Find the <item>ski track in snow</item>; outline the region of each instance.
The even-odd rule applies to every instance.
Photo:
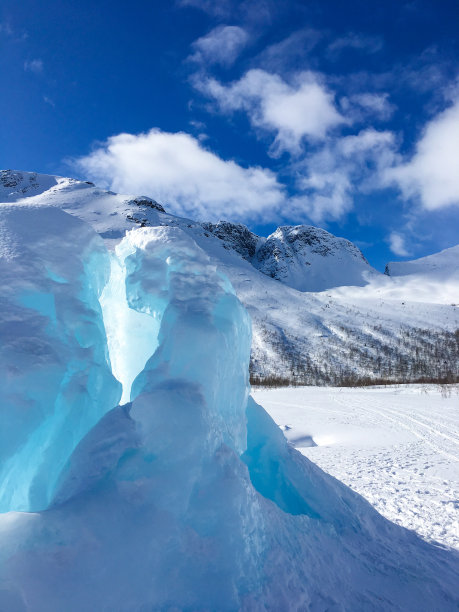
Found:
[[[309,387],[267,390],[255,389],[254,395],[282,428],[288,426],[284,432],[292,444],[324,470],[343,482],[367,499],[378,511],[389,519],[416,532],[428,541],[435,541],[447,546],[459,548],[459,397],[457,390],[453,390],[450,397],[443,397],[439,388],[413,385],[399,388],[345,389]]]

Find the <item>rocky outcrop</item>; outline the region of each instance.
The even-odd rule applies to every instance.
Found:
[[[363,277],[364,272],[376,274],[358,248],[351,242],[343,238],[337,237],[322,229],[304,225],[296,226],[282,226],[269,236],[257,251],[255,265],[263,273],[292,287],[301,291],[321,291],[335,286],[346,285],[364,285],[368,281]]]
[[[223,241],[225,248],[234,250],[246,260],[251,262],[256,254],[257,247],[261,239],[257,235],[253,233],[245,226],[241,224],[232,223],[225,221],[220,221],[215,224],[206,222],[201,224],[204,230],[212,234]]]
[[[155,209],[162,213],[166,212],[162,205],[157,202],[151,198],[145,196],[141,196],[127,201],[127,204],[132,205],[136,205],[140,207],[147,207]]]

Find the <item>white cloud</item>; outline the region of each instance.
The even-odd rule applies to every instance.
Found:
[[[390,119],[396,107],[390,102],[388,93],[373,93],[365,92],[363,93],[355,94],[349,97],[341,99],[341,108],[345,111],[347,116],[351,116],[354,121],[362,121],[369,117],[373,117],[382,120],[386,120]]]
[[[237,110],[245,110],[253,126],[274,132],[276,135],[271,151],[274,156],[286,151],[295,154],[300,153],[303,139],[312,139],[316,141],[323,139],[333,127],[347,122],[334,106],[334,96],[325,87],[316,73],[304,72],[297,74],[291,85],[278,76],[259,69],[254,69],[247,72],[240,80],[228,85],[223,85],[215,79],[195,75],[194,84],[200,91],[216,100],[222,112],[231,112]]]
[[[154,129],[148,132],[136,135],[124,134],[113,136],[87,156],[77,159],[75,164],[88,178],[119,193],[141,193],[149,195],[169,206],[171,213],[206,220],[225,218],[232,220],[245,220],[274,219],[286,200],[283,186],[278,182],[275,174],[269,170],[258,167],[243,168],[233,161],[226,161],[204,148],[198,140],[185,133],[169,133]]]
[[[439,114],[427,124],[426,128],[416,147],[416,152],[410,161],[387,171],[386,176],[387,181],[397,184],[406,198],[419,198],[424,208],[428,210],[435,210],[454,205],[459,207],[459,100],[454,104]]]
[[[391,251],[397,256],[406,257],[410,255],[410,253],[407,249],[405,243],[405,238],[400,234],[396,232],[392,232],[389,236],[388,240]]]
[[[377,131],[373,129],[366,129],[357,134],[338,138],[330,138],[320,150],[309,155],[295,166],[297,188],[302,194],[295,198],[292,203],[296,210],[300,210],[316,223],[329,219],[337,220],[353,208],[353,199],[356,192],[369,192],[380,187],[380,177],[387,167],[392,166],[396,158],[394,135],[388,131]]]
[[[220,26],[215,28],[205,36],[198,39],[192,44],[193,53],[189,59],[193,61],[208,65],[217,64],[228,66],[232,65],[248,42],[248,34],[243,28],[236,26]]]
[[[90,154],[75,161],[77,168],[84,176],[100,185],[121,193],[148,194],[166,205],[170,212],[195,219],[208,220],[228,219],[234,221],[278,222],[285,220],[292,222],[321,222],[340,218],[353,208],[353,197],[357,191],[371,190],[378,187],[378,177],[387,166],[394,165],[394,137],[392,133],[365,129],[357,135],[328,139],[319,150],[289,167],[296,189],[296,195],[288,197],[285,187],[271,170],[259,167],[244,168],[233,161],[224,160],[204,147],[199,139],[185,133],[169,133],[154,129],[148,132],[136,135],[119,133],[100,145]]]
[[[32,60],[28,60],[24,62],[24,70],[27,71],[32,72],[36,74],[39,74],[43,72],[43,61],[40,59],[34,59]]]

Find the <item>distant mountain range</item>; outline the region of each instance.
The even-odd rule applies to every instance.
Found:
[[[151,196],[122,195],[100,189],[90,182],[34,173],[5,170],[0,172],[0,202],[55,206],[88,222],[113,247],[127,230],[146,225],[176,226],[192,237],[230,280],[236,293],[251,315],[253,327],[251,370],[253,382],[269,384],[352,384],[359,382],[432,380],[445,381],[457,380],[459,375],[459,245],[430,256],[408,262],[387,263],[385,276],[372,268],[355,244],[321,229],[306,225],[280,227],[267,238],[257,236],[242,225],[228,222],[202,223],[168,214]]]

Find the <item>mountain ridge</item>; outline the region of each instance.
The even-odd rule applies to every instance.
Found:
[[[372,270],[357,247],[318,228],[311,233],[310,226],[293,226],[274,233],[269,248],[265,247],[270,238],[258,237],[245,226],[224,221],[215,224],[198,222],[169,214],[151,198],[134,194],[122,195],[100,189],[90,182],[15,171],[14,181],[10,181],[8,173],[0,174],[4,179],[0,184],[0,200],[25,205],[29,203],[56,206],[88,222],[105,240],[109,248],[114,248],[127,230],[148,225],[177,227],[189,235],[211,258],[221,272],[229,278],[236,293],[251,315],[253,328],[251,374],[255,382],[274,380],[298,384],[336,384],[350,380],[419,380],[427,375],[441,380],[459,376],[457,369],[459,350],[459,315],[457,307],[458,281],[454,275],[431,278],[427,284],[415,275],[391,277]],[[298,278],[295,267],[299,261],[309,261],[312,255],[321,277],[318,291],[298,290]],[[356,261],[356,272],[351,279],[347,271],[347,261]],[[326,250],[336,246],[341,257],[334,259]],[[310,252],[325,245],[326,255]],[[334,268],[333,282],[327,282],[327,272]],[[304,266],[310,275],[314,266]],[[331,243],[319,241],[330,236]],[[345,284],[343,280],[361,281]],[[259,270],[260,260],[265,269]]]

